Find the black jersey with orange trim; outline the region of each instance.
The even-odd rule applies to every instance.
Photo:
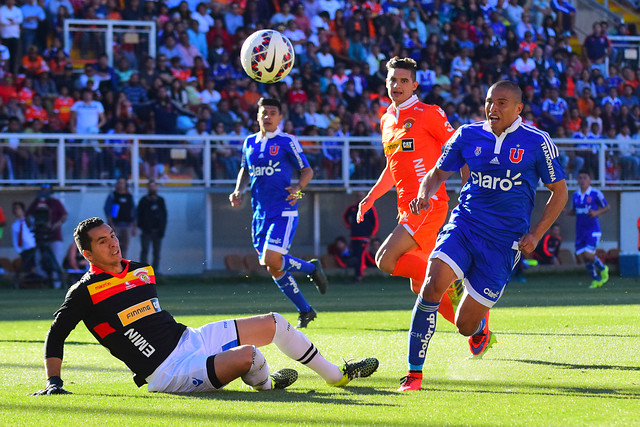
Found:
[[[62,359],[64,341],[81,320],[99,343],[108,349],[112,355],[124,362],[135,373],[134,380],[138,386],[144,385],[146,379],[167,357],[175,348],[187,326],[176,322],[170,313],[161,309],[159,305],[154,272],[152,266],[123,259],[123,271],[119,274],[107,273],[93,266],[79,281],[70,288],[63,303],[56,313],[45,342],[45,357],[57,357]]]

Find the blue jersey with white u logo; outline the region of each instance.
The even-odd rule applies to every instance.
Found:
[[[588,214],[590,210],[597,210],[608,205],[608,203],[602,192],[589,186],[584,193],[579,190],[574,193],[572,197],[572,209],[576,215],[576,234],[581,236],[584,235],[591,235],[594,233],[600,233],[601,229],[600,228],[598,217],[592,217]]]
[[[290,186],[293,172],[310,166],[295,136],[282,132],[278,129],[274,133],[268,132],[263,138],[260,133],[248,136],[243,143],[241,165],[249,172],[252,198],[252,207],[255,212],[259,212],[267,217],[280,214],[283,210],[297,210],[297,204],[292,207],[286,199],[290,194],[285,188]]]
[[[538,181],[548,184],[563,180],[566,176],[557,159],[558,150],[547,133],[524,123],[520,117],[498,137],[492,131],[487,121],[461,126],[448,142],[436,166],[445,171],[458,171],[466,162],[470,169],[471,176],[462,189],[458,205],[452,213],[450,222],[463,223],[470,225],[486,234],[487,238],[510,244],[529,231],[530,218],[534,203]]]

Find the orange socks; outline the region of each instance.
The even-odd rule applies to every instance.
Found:
[[[391,275],[396,276],[405,277],[411,279],[411,283],[412,291],[417,295],[419,294],[426,275],[426,271],[428,262],[428,254],[419,250],[415,250],[406,253],[399,258]],[[449,296],[446,292],[441,301],[438,311],[446,320],[455,325],[455,312]]]

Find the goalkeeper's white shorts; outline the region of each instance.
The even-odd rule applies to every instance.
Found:
[[[204,392],[217,390],[211,383],[208,376],[206,364],[209,357],[238,346],[238,334],[235,320],[230,319],[207,324],[197,329],[187,327],[174,350],[150,376],[146,378],[149,392],[179,393]]]

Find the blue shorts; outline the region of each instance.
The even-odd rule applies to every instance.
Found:
[[[472,298],[484,306],[491,307],[496,303],[501,296],[510,278],[514,267],[520,259],[520,252],[517,248],[517,241],[510,245],[486,238],[476,233],[463,224],[448,223],[439,235],[435,248],[430,257],[439,259],[451,267],[459,279],[464,279],[465,289]]]
[[[297,210],[290,210],[288,211],[282,211],[279,215],[266,217],[265,214],[259,211],[255,212],[252,221],[252,231],[253,245],[259,255],[260,263],[264,266],[264,257],[267,249],[283,254],[287,254],[296,231],[298,222],[298,214]]]
[[[601,231],[594,231],[596,232],[577,233],[576,238],[575,244],[576,256],[584,252],[595,253],[596,249],[601,237]]]

